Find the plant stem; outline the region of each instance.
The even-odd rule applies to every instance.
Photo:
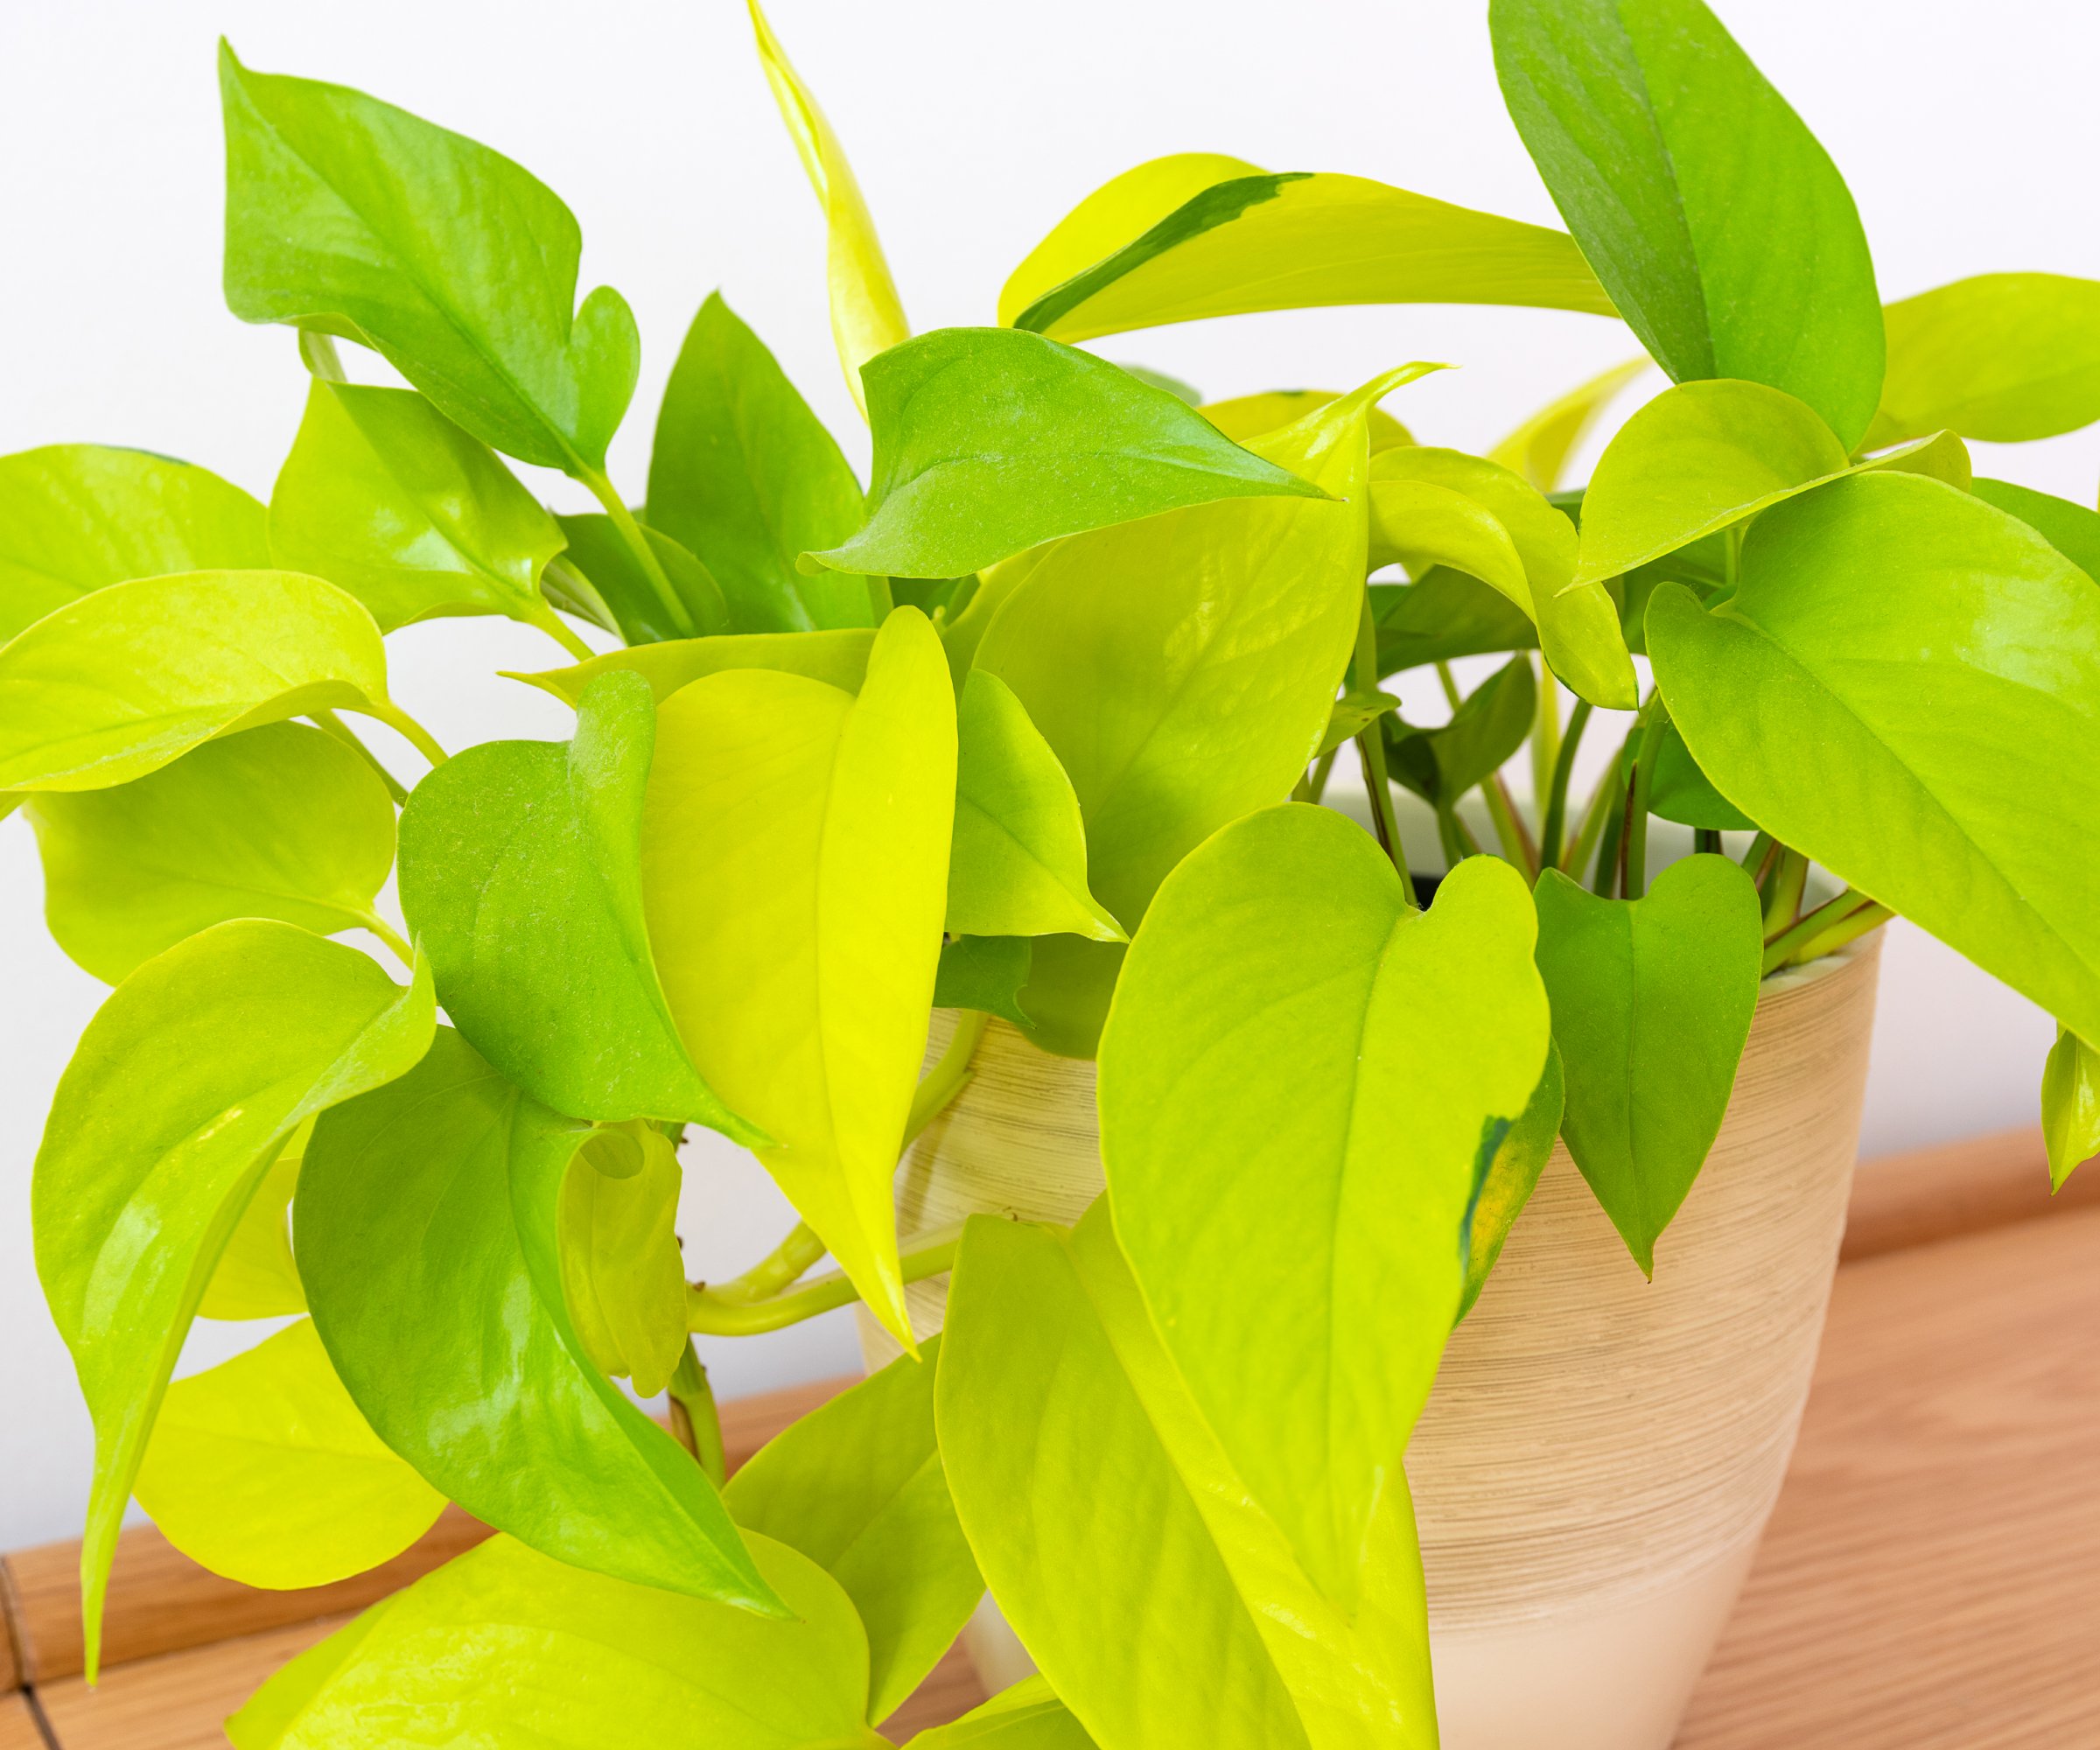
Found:
[[[960,1093],[972,1077],[971,1061],[992,1017],[980,1011],[962,1011],[956,1030],[940,1058],[919,1084],[913,1099],[903,1138],[903,1144],[908,1146]]]
[[[1895,914],[1886,906],[1875,902],[1866,905],[1800,944],[1788,957],[1788,964],[1802,964],[1826,956],[1892,919]]]
[[[1585,817],[1574,843],[1569,849],[1561,864],[1564,872],[1579,882],[1607,822],[1618,814],[1623,775],[1624,750],[1622,746],[1600,777],[1586,811]]]
[[[1570,714],[1564,734],[1561,736],[1545,792],[1546,799],[1539,850],[1542,869],[1558,864],[1565,828],[1566,803],[1576,754],[1593,708],[1588,701],[1578,699]]]
[[[707,1285],[710,1292],[720,1300],[739,1304],[757,1302],[776,1295],[801,1278],[828,1251],[824,1243],[806,1223],[798,1223],[766,1258],[728,1282]]]
[[[1537,853],[1500,773],[1492,774],[1480,788],[1506,858],[1521,870],[1529,880],[1535,880],[1538,872]]]
[[[1321,756],[1294,791],[1294,799],[1315,804],[1320,802],[1340,751],[1340,744]]]
[[[1741,866],[1761,886],[1768,860],[1774,850],[1774,841],[1769,833],[1759,830],[1741,859]]]
[[[1606,898],[1611,895],[1618,878],[1626,820],[1625,805],[1629,799],[1630,769],[1636,731],[1630,731],[1616,757],[1610,783],[1611,801],[1604,816],[1599,844],[1596,866],[1591,883],[1592,892]]]
[[[726,1482],[726,1458],[718,1411],[707,1373],[689,1335],[683,1353],[668,1388],[672,1432],[718,1488]]]
[[[1416,909],[1411,877],[1394,810],[1384,752],[1382,718],[1376,718],[1355,738],[1376,836],[1399,875],[1404,909]],[[1377,690],[1376,627],[1368,585],[1363,595],[1357,645],[1351,668],[1352,684],[1362,692]]]
[[[1764,927],[1766,939],[1769,942],[1793,925],[1797,916],[1808,872],[1808,860],[1804,855],[1789,848],[1782,848],[1766,900]]]
[[[1725,854],[1720,830],[1696,828],[1694,831],[1694,850],[1699,854]]]
[[[302,361],[314,378],[337,384],[346,384],[348,380],[332,337],[324,332],[301,326],[298,332],[298,342]]]
[[[542,600],[535,603],[536,611],[528,613],[525,622],[545,633],[557,642],[566,653],[579,662],[588,662],[597,654],[564,624],[557,613]]]
[[[1663,732],[1670,719],[1659,691],[1651,694],[1633,765],[1624,841],[1624,896],[1630,900],[1641,899],[1645,892],[1646,853],[1649,797],[1654,764]]]
[[[440,744],[414,718],[391,701],[370,702],[364,709],[368,713],[402,734],[433,767],[443,765],[449,757]]]
[[[1854,914],[1876,904],[1870,896],[1848,888],[1835,898],[1811,911],[1768,943],[1764,953],[1762,970],[1767,976],[1796,958],[1798,951]]]
[[[334,711],[326,708],[319,708],[308,714],[314,723],[356,752],[382,780],[396,806],[405,803],[409,793],[378,758]]]
[[[752,1303],[729,1302],[704,1287],[689,1285],[687,1295],[688,1327],[690,1331],[717,1335],[752,1335],[781,1329],[860,1299],[859,1292],[844,1273],[832,1271],[790,1292]],[[962,1233],[961,1222],[917,1236],[905,1246],[900,1257],[901,1280],[908,1285],[950,1270]]]
[[[576,477],[594,494],[614,523],[674,626],[685,636],[693,636],[696,629],[686,606],[674,588],[655,552],[620,494],[604,471],[586,468]]]
[[[1544,817],[1544,799],[1549,795],[1559,754],[1562,734],[1559,713],[1558,682],[1541,652],[1536,714],[1530,747],[1533,797]]]
[[[392,928],[383,918],[370,911],[358,913],[359,925],[378,938],[396,957],[406,969],[413,970],[415,957],[413,947]]]

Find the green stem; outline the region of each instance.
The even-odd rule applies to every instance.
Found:
[[[546,634],[560,645],[566,653],[580,662],[591,660],[597,654],[564,624],[557,613],[543,601],[536,601],[527,614],[526,622]]]
[[[397,806],[406,802],[409,792],[359,737],[331,709],[320,708],[308,714],[314,723],[356,752],[380,779]]]
[[[618,491],[604,471],[586,468],[576,477],[593,494],[614,523],[674,626],[685,636],[693,636],[696,629],[684,601],[678,596],[651,544]]]
[[[1578,699],[1571,713],[1565,731],[1561,737],[1547,788],[1540,849],[1541,868],[1557,866],[1561,854],[1565,829],[1566,803],[1578,749],[1593,710],[1589,701]]]
[[[1663,732],[1670,718],[1659,692],[1652,693],[1634,762],[1624,842],[1624,893],[1628,900],[1641,899],[1645,892],[1646,854],[1649,798],[1654,765]]]
[[[1699,854],[1725,854],[1721,831],[1715,829],[1694,828],[1694,850]]]
[[[1876,904],[1870,896],[1848,888],[1835,898],[1811,911],[1768,943],[1764,951],[1762,970],[1768,976],[1796,957],[1798,950],[1860,911]]]
[[[1609,783],[1611,800],[1604,816],[1599,837],[1596,866],[1591,880],[1592,892],[1602,896],[1610,896],[1617,881],[1626,818],[1625,806],[1629,799],[1630,770],[1637,728],[1630,732],[1615,757]]]
[[[1788,964],[1803,964],[1829,955],[1892,919],[1894,914],[1889,907],[1876,901],[1863,906],[1797,946],[1788,957]]]
[[[1404,909],[1416,909],[1412,881],[1393,805],[1383,746],[1383,718],[1376,718],[1355,738],[1376,837],[1399,875]],[[1357,644],[1351,667],[1352,686],[1366,693],[1377,690],[1376,627],[1368,586],[1363,595]]]
[[[334,384],[347,383],[347,376],[332,336],[316,330],[301,327],[298,331],[298,347],[302,360],[313,377]]]
[[[1808,860],[1802,853],[1784,847],[1772,878],[1764,911],[1764,933],[1768,942],[1793,926],[1797,917],[1808,873]]]
[[[1535,880],[1538,872],[1537,854],[1500,773],[1492,774],[1480,788],[1506,859],[1524,873],[1528,880]]]
[[[1541,808],[1541,819],[1558,761],[1562,736],[1559,711],[1558,682],[1541,653],[1536,715],[1530,745],[1532,789],[1535,802]]]
[[[689,1285],[687,1295],[688,1329],[696,1333],[735,1336],[752,1335],[779,1330],[860,1299],[859,1292],[844,1274],[833,1271],[793,1292],[753,1303],[724,1302],[713,1290]],[[920,1236],[907,1244],[900,1256],[901,1280],[907,1285],[949,1270],[962,1233],[961,1223]]]
[[[1579,882],[1607,822],[1617,814],[1622,798],[1623,747],[1614,758],[1600,778],[1587,807],[1581,827],[1561,864],[1564,872]]]
[[[755,1303],[778,1294],[797,1281],[826,1254],[828,1248],[807,1223],[798,1223],[766,1258],[728,1282],[709,1285],[709,1292],[720,1300],[739,1304]]]
[[[362,710],[402,735],[433,767],[442,765],[449,759],[444,749],[415,718],[389,700],[369,702]]]
[[[1755,836],[1740,861],[1745,871],[1752,874],[1754,880],[1761,885],[1768,858],[1773,850],[1774,841],[1770,834],[1760,830]]]
[[[1463,702],[1463,697],[1447,662],[1438,660],[1434,667],[1447,703],[1455,712]]]
[[[396,931],[383,918],[369,910],[357,914],[360,926],[375,936],[393,953],[404,967],[413,970],[415,954],[411,944]]]
[[[981,1011],[962,1011],[956,1030],[940,1058],[916,1087],[902,1142],[908,1146],[960,1093],[975,1074],[970,1064],[992,1018]]]
[[[1316,804],[1320,802],[1340,751],[1340,743],[1322,755],[1293,790],[1293,800]]]
[[[684,1352],[671,1379],[668,1390],[671,1425],[674,1433],[718,1488],[727,1481],[726,1457],[718,1411],[709,1377],[689,1336]]]

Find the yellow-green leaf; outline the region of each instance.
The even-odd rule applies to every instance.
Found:
[[[1549,1046],[1544,1069],[1523,1110],[1502,1136],[1481,1180],[1468,1217],[1466,1287],[1457,1315],[1461,1320],[1479,1298],[1514,1224],[1535,1187],[1558,1135],[1564,1109],[1564,1075],[1558,1048]]]
[[[663,1390],[686,1348],[686,1279],[676,1226],[682,1177],[675,1148],[659,1130],[647,1124],[634,1124],[596,1135],[578,1152],[564,1180],[559,1217],[562,1277],[572,1322],[590,1357],[608,1376],[630,1377],[637,1394],[650,1397]]]
[[[1242,443],[1288,425],[1340,398],[1338,393],[1322,390],[1281,390],[1264,392],[1200,406],[1199,411],[1228,438]],[[1380,408],[1373,407],[1368,415],[1370,452],[1375,455],[1385,449],[1412,444],[1416,440],[1404,424]]]
[[[852,627],[795,634],[762,634],[704,637],[653,643],[607,653],[571,667],[514,676],[536,685],[574,705],[596,677],[614,669],[638,672],[648,681],[659,704],[697,679],[733,669],[763,669],[804,676],[847,691],[858,691],[876,635],[873,628]]]
[[[1096,1750],[1095,1741],[1058,1698],[1040,1674],[1014,1685],[953,1722],[916,1734],[908,1742],[908,1750]]]
[[[285,1316],[306,1311],[306,1300],[290,1241],[289,1208],[297,1187],[304,1148],[312,1130],[312,1120],[300,1126],[264,1175],[228,1240],[198,1308],[200,1316],[218,1320],[237,1320]]]
[[[2041,1107],[2053,1187],[2060,1189],[2077,1166],[2100,1153],[2100,1054],[2069,1029],[2060,1026],[2057,1039],[2046,1060],[2041,1089]]]
[[[1543,494],[1558,489],[1569,456],[1618,393],[1649,366],[1650,360],[1642,356],[1625,362],[1596,375],[1540,410],[1487,452],[1488,458],[1520,474]]]

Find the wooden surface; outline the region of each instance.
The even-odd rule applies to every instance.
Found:
[[[1695,1703],[1678,1750],[2083,1750],[2100,1742],[2100,1520],[2090,1480],[2100,1472],[2100,1172],[2090,1167],[2050,1200],[2037,1132],[2023,1131],[1863,1166],[1815,1389],[1788,1483],[1742,1603]],[[471,1543],[480,1528],[455,1515],[384,1576],[302,1593],[258,1593],[205,1575],[147,1530],[126,1534],[110,1598],[110,1663],[97,1691],[80,1681],[75,1544],[14,1553],[0,1563],[0,1598],[52,1735],[46,1740],[21,1695],[0,1693],[0,1750],[218,1750],[223,1719],[263,1678],[364,1600]],[[733,1463],[846,1382],[832,1381],[724,1406],[724,1437]],[[958,1649],[891,1723],[894,1737],[955,1716],[979,1697],[975,1675]]]

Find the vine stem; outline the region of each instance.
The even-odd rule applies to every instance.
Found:
[[[684,636],[693,636],[696,629],[683,600],[677,595],[654,548],[608,476],[602,470],[585,468],[576,476],[599,501],[622,536],[666,612]]]
[[[534,603],[534,611],[528,611],[526,622],[546,634],[562,647],[564,652],[580,662],[592,660],[597,654],[563,622],[558,614],[542,601]]]
[[[1355,739],[1372,815],[1375,833],[1399,877],[1404,910],[1417,909],[1412,879],[1393,806],[1384,752],[1382,718],[1375,718]],[[1376,630],[1368,584],[1362,597],[1357,646],[1351,664],[1351,685],[1366,693],[1377,690]]]
[[[319,708],[309,714],[315,724],[354,750],[379,778],[397,807],[406,802],[409,792],[354,732],[332,710]]]
[[[370,702],[363,709],[370,715],[402,734],[434,768],[445,763],[449,756],[434,737],[410,714],[389,700]]]
[[[357,914],[360,925],[379,939],[405,967],[413,971],[415,957],[413,947],[382,918],[374,912],[366,911]]]
[[[860,1292],[843,1272],[830,1272],[793,1292],[753,1303],[728,1302],[704,1287],[688,1286],[687,1319],[689,1331],[718,1335],[752,1335],[779,1330],[861,1299]],[[948,1271],[962,1235],[962,1222],[914,1237],[900,1251],[900,1280],[907,1285]]]
[[[1646,857],[1649,797],[1654,765],[1662,734],[1670,719],[1659,691],[1652,694],[1634,758],[1623,850],[1625,897],[1629,900],[1641,899],[1645,892]]]
[[[1593,709],[1589,701],[1578,698],[1562,734],[1550,778],[1541,836],[1540,856],[1542,868],[1558,864],[1565,830],[1566,804],[1576,755]]]
[[[684,1350],[668,1387],[672,1432],[718,1488],[727,1481],[726,1457],[718,1410],[707,1372],[689,1334]]]
[[[1802,950],[1815,946],[1823,953],[1830,950],[1820,946],[1822,938],[1865,911],[1878,910],[1883,919],[1890,914],[1886,906],[1880,906],[1871,897],[1849,887],[1835,898],[1811,911],[1768,942],[1764,951],[1762,974],[1768,976],[1794,960],[1816,957]]]

